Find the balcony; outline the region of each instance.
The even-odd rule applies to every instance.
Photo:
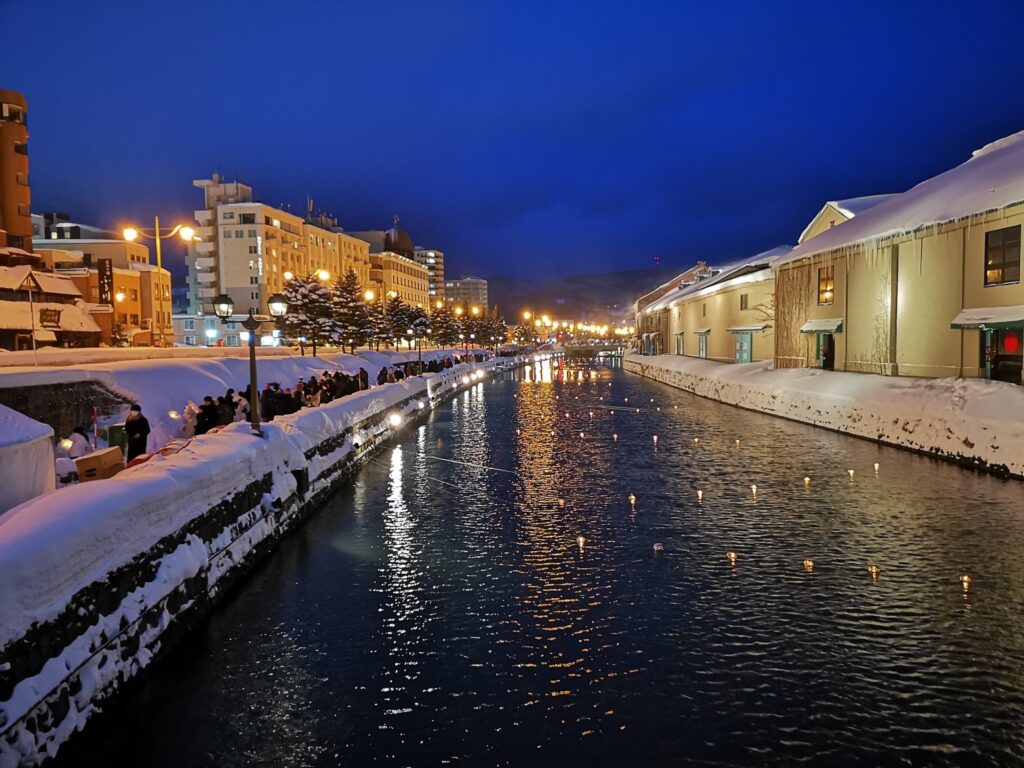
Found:
[[[213,212],[209,210],[204,209],[194,211],[194,220],[201,225],[207,225],[212,223],[213,216]]]
[[[201,225],[196,228],[196,234],[204,240],[214,237],[215,231],[213,225]]]
[[[199,285],[210,285],[216,282],[216,275],[211,272],[201,272],[196,275],[196,280]]]
[[[218,293],[215,288],[198,288],[197,293],[198,298],[203,299],[211,299],[215,297]]]
[[[215,243],[210,241],[201,241],[196,244],[196,252],[202,254],[207,254],[212,253],[215,249]]]
[[[195,261],[195,267],[199,270],[212,270],[215,266],[216,260],[211,257],[197,257]]]

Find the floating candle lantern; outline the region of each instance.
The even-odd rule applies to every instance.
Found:
[[[972,578],[968,575],[965,574],[960,577],[960,581],[962,585],[964,591],[968,590],[972,582]]]
[[[655,554],[659,554],[663,553],[664,549],[662,543],[655,543],[653,546],[653,550]]]
[[[803,480],[805,486],[809,486],[811,483],[811,478],[806,476],[805,476]]]
[[[653,437],[653,442],[656,446],[658,442],[658,437],[659,436],[655,435]]]
[[[703,498],[703,491],[701,490],[697,490],[697,497],[699,502],[702,502]]]
[[[848,472],[848,474],[851,479],[853,478],[855,473],[853,469],[849,469]]]
[[[585,544],[586,540],[584,536],[581,535],[577,537],[577,542],[578,546],[581,550],[584,549]]]
[[[580,432],[579,435],[580,439],[584,439],[585,438],[585,434],[584,432]]]
[[[635,505],[636,501],[636,496],[632,493],[630,493],[628,497],[629,502],[631,505]]]
[[[738,439],[735,440],[735,445],[736,447],[740,447],[741,441]]]
[[[873,564],[868,564],[867,569],[873,580],[877,580],[881,572],[881,570],[878,566]]]
[[[699,438],[695,437],[694,439],[693,437],[693,443],[695,444],[699,444],[700,441]]]
[[[618,441],[618,436],[616,432],[614,435],[613,433],[613,441]]]
[[[875,462],[873,466],[874,470],[874,471],[877,475],[879,471],[879,463]]]
[[[812,572],[814,568],[814,561],[808,558],[803,561],[803,565],[804,569],[808,572]]]
[[[564,507],[565,505],[565,501],[563,498],[559,498],[557,502],[559,507]]]
[[[731,551],[726,553],[726,556],[729,561],[731,565],[735,566],[737,560],[737,556],[735,552]]]
[[[756,497],[757,493],[757,485],[753,483],[750,487],[750,489],[752,493],[752,495]]]

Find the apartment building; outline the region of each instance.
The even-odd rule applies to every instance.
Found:
[[[478,306],[485,311],[488,306],[488,285],[485,279],[465,275],[457,280],[449,280],[444,283],[444,299],[449,305]]]
[[[444,302],[445,288],[444,263],[445,259],[444,254],[441,250],[416,247],[413,256],[414,260],[426,268],[428,275],[428,292],[431,305],[437,307],[439,302]]]
[[[8,266],[25,265],[34,266],[38,263],[32,256],[32,231],[30,207],[31,200],[29,176],[28,143],[28,113],[27,102],[23,94],[10,90],[0,89],[0,264]]]
[[[369,247],[365,242],[339,229],[336,220],[321,216],[311,220],[254,200],[252,187],[240,182],[225,182],[218,173],[208,179],[197,180],[192,183],[204,192],[204,208],[194,212],[200,241],[191,245],[186,259],[189,315],[212,314],[212,299],[223,292],[231,297],[238,313],[244,314],[251,310],[258,314],[268,314],[267,303],[270,296],[283,290],[285,283],[294,276],[323,272],[326,280],[334,280],[352,268],[365,285],[370,279]]]
[[[396,294],[408,305],[420,307],[430,311],[429,279],[426,267],[409,258],[393,252],[386,251],[381,253],[370,253],[370,286],[381,296],[389,296]]]

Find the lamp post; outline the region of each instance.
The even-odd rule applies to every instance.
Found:
[[[155,246],[157,273],[157,283],[156,288],[159,294],[157,311],[162,314],[164,309],[164,294],[162,282],[162,255],[161,242],[176,235],[186,242],[190,242],[197,239],[195,229],[189,225],[179,224],[164,230],[161,229],[158,216],[154,216],[154,226],[151,230],[132,225],[125,226],[122,232],[124,238],[127,242],[132,242],[139,238],[154,240]],[[158,334],[154,340],[154,346],[163,346],[165,324],[161,324],[158,317]],[[160,343],[156,344],[158,338]]]
[[[260,425],[259,400],[260,394],[258,387],[255,346],[256,332],[263,323],[277,320],[286,314],[288,306],[287,301],[282,294],[273,294],[268,301],[268,307],[272,320],[257,318],[252,309],[248,311],[248,317],[240,324],[249,333],[249,353],[250,387],[249,398],[250,418],[252,434],[262,436]],[[227,294],[221,294],[213,300],[215,314],[223,322],[227,322],[232,315],[234,307],[234,302]]]

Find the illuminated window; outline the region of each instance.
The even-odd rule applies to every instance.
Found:
[[[1017,225],[987,232],[985,248],[985,286],[1013,283],[1018,283],[1020,279],[1020,262],[1021,226]]]
[[[834,266],[823,267],[818,270],[818,305],[829,305],[833,303],[834,299]]]

